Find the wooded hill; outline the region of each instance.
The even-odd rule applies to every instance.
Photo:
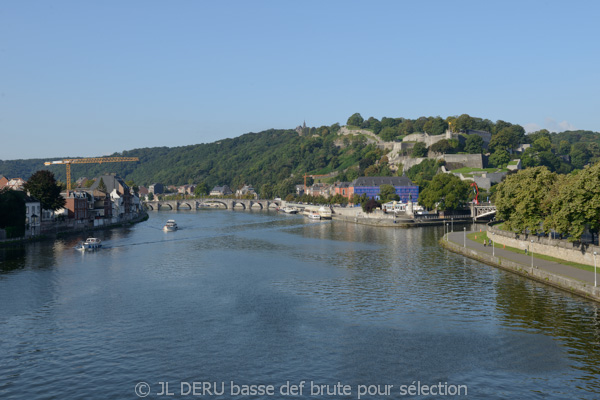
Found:
[[[133,181],[138,185],[147,185],[157,182],[176,185],[205,182],[210,187],[226,184],[233,188],[243,184],[250,184],[260,191],[262,185],[268,184],[278,192],[293,192],[293,185],[303,183],[303,174],[324,174],[338,170],[335,180],[348,181],[363,175],[392,175],[384,151],[367,142],[367,138],[361,135],[339,136],[340,124],[296,130],[280,130],[272,129],[257,133],[250,133],[231,139],[225,139],[212,143],[169,148],[165,147],[143,148],[117,153],[110,156],[139,157],[140,163],[80,164],[72,166],[72,180],[82,177],[92,178],[106,172],[116,172],[127,181]],[[348,127],[367,129],[378,135],[382,140],[400,140],[407,134],[423,131],[433,134],[441,134],[449,128],[455,131],[470,129],[490,131],[495,150],[508,151],[522,143],[532,143],[532,149],[522,156],[525,166],[547,165],[551,170],[565,173],[600,159],[600,134],[588,131],[574,131],[550,134],[546,130],[525,136],[523,128],[504,121],[493,122],[464,115],[443,119],[439,117],[422,117],[415,120],[400,118],[364,119],[357,113],[348,118]],[[53,172],[59,181],[65,181],[65,167],[60,165],[46,167],[43,163],[49,159],[20,160],[0,161],[0,174],[9,178],[18,177],[28,179],[36,170],[47,169]],[[574,163],[565,162],[570,158],[558,156],[570,156]]]

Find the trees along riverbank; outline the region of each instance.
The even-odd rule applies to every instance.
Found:
[[[497,218],[505,221],[504,228],[517,233],[526,231],[547,234],[553,231],[572,241],[580,240],[586,229],[593,235],[597,235],[600,227],[600,162],[567,175],[561,175],[551,172],[545,167],[528,168],[506,178],[497,188],[495,202],[498,214]]]

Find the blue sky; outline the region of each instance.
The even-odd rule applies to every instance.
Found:
[[[177,146],[209,142],[272,128],[294,128],[305,120],[309,127],[343,123],[356,111],[366,118],[468,115],[521,124],[529,131],[544,128],[554,131],[577,129],[600,131],[600,29],[600,3],[593,1],[419,1],[152,1],[43,1],[3,0],[0,6],[0,159],[99,156],[140,147]]]

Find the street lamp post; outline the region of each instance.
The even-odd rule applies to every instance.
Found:
[[[597,287],[597,270],[596,257],[597,253],[595,250],[593,254],[594,258],[594,286]]]
[[[495,233],[493,231],[492,233],[492,254],[494,258],[495,256],[495,235],[494,237]]]
[[[531,257],[531,266],[533,270],[533,249],[532,251],[533,240],[531,240],[531,245],[530,249]]]
[[[464,235],[464,246],[466,249],[466,227],[463,227]]]
[[[446,223],[446,227],[447,233],[446,240],[449,241],[449,225],[450,224]]]
[[[453,227],[453,217],[451,218],[451,222],[452,226],[451,224],[452,232],[454,232]]]

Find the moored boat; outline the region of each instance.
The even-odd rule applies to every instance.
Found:
[[[280,209],[285,213],[290,214],[294,214],[298,213],[298,209],[295,207],[291,206],[287,206]]]
[[[332,217],[332,211],[328,208],[323,206],[319,208],[318,213],[321,219],[331,219]]]
[[[318,212],[313,211],[308,214],[308,218],[312,220],[320,220],[321,218],[321,217]]]

